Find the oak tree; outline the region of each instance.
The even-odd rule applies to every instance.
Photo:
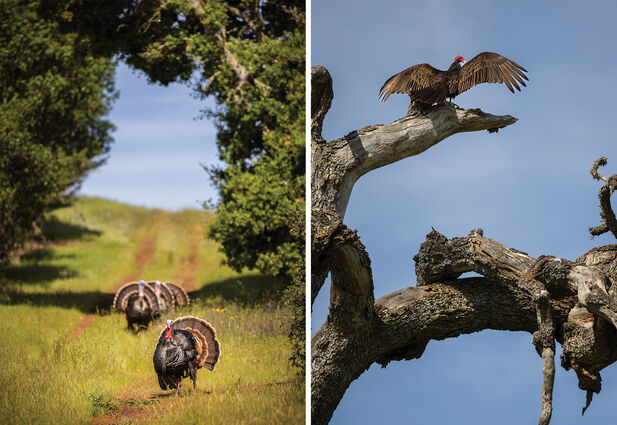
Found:
[[[90,38],[81,36],[75,31],[66,31],[62,26],[68,15],[49,20],[42,1],[3,0],[0,9],[0,261],[29,237],[45,213],[65,200],[88,172],[102,163],[112,141],[110,133],[113,127],[105,117],[114,98],[112,59],[98,55]]]
[[[65,9],[56,13],[71,15],[70,25],[82,34],[98,39],[100,53],[117,56],[133,67],[144,71],[151,81],[166,85],[172,82],[183,82],[192,86],[197,97],[215,99],[215,108],[204,108],[204,116],[214,120],[218,130],[216,140],[222,167],[206,167],[220,195],[216,221],[210,229],[210,235],[220,242],[229,264],[236,269],[251,267],[275,275],[290,276],[298,272],[304,257],[304,241],[293,237],[290,230],[293,216],[304,209],[305,171],[305,21],[304,2],[296,0],[165,0],[96,2],[84,0],[65,3]]]

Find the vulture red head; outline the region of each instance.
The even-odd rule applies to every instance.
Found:
[[[465,59],[461,56],[459,55],[458,57],[457,55],[454,61],[457,63],[461,63],[459,64],[463,65],[465,64]]]

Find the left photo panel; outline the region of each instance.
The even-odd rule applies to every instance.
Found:
[[[11,335],[0,347],[2,394],[0,398],[0,424],[304,424],[306,408],[305,209],[306,12],[304,1],[206,0],[172,0],[91,2],[3,0],[0,9],[0,310],[0,318]]]

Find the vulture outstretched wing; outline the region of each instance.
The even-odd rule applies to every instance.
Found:
[[[388,79],[381,88],[379,94],[380,101],[385,101],[392,93],[408,93],[421,91],[426,92],[424,97],[430,97],[440,91],[447,90],[446,76],[445,72],[437,69],[426,63],[412,66],[396,74]]]
[[[463,92],[480,83],[505,83],[509,90],[514,94],[514,88],[521,90],[517,82],[526,87],[524,80],[528,80],[525,74],[526,69],[515,62],[499,54],[490,52],[484,52],[479,54],[465,64],[460,71],[458,85],[458,94]]]

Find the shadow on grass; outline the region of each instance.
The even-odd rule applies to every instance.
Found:
[[[52,241],[66,241],[80,239],[90,236],[99,236],[103,233],[97,230],[93,230],[85,226],[68,222],[62,221],[55,216],[50,216],[45,219],[41,226],[41,229],[46,238]]]
[[[95,291],[87,292],[64,292],[33,293],[29,294],[9,289],[4,289],[0,291],[0,304],[9,305],[26,305],[43,307],[46,306],[52,306],[64,308],[74,308],[84,313],[89,314],[106,311],[110,309],[113,299],[113,294],[109,294]]]
[[[36,284],[45,285],[57,279],[65,279],[77,277],[79,273],[67,266],[60,265],[42,264],[28,261],[26,264],[9,265],[5,266],[0,269],[0,276],[6,280],[21,284]],[[41,251],[49,251],[47,250],[38,250]]]
[[[74,258],[75,254],[60,254],[49,248],[38,248],[22,255],[18,264],[8,264],[0,267],[0,283],[5,280],[11,283],[24,284],[34,284],[45,285],[54,280],[78,277],[78,272],[67,266],[51,264],[55,260],[70,258]],[[84,226],[63,221],[54,216],[48,216],[41,225],[41,230],[47,240],[59,242],[77,240],[101,235],[100,231],[90,229]]]
[[[200,289],[189,293],[190,299],[201,299],[205,301],[211,300],[235,302],[244,306],[249,307],[266,302],[272,299],[277,300],[280,298],[280,292],[286,285],[284,280],[267,275],[250,275],[230,278],[220,281],[207,284]]]

